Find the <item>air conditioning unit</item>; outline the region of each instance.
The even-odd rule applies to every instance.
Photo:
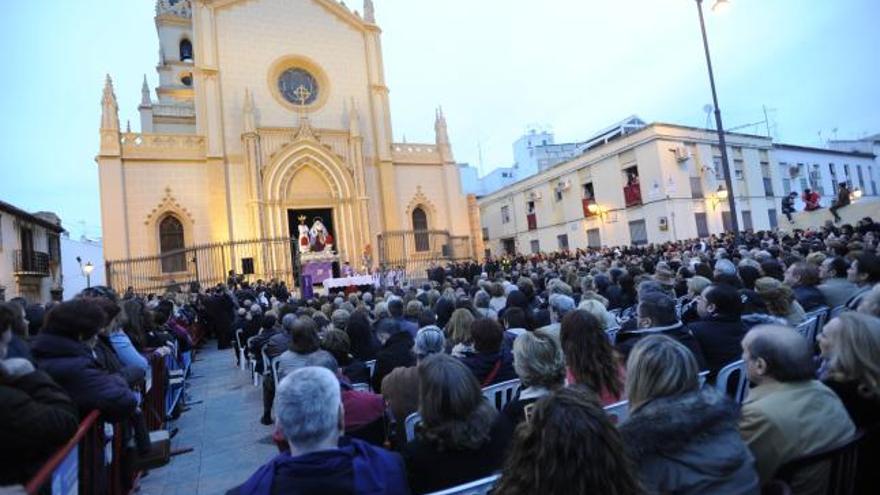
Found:
[[[543,199],[542,198],[542,194],[539,192],[533,191],[528,194],[528,198],[535,201]]]
[[[567,180],[563,181],[559,181],[557,184],[556,189],[560,191],[567,191],[571,186],[571,181]]]
[[[690,150],[685,146],[677,146],[673,151],[675,157],[678,162],[685,162],[691,158]]]

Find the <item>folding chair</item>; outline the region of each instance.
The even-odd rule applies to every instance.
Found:
[[[404,422],[405,434],[407,442],[412,441],[415,437],[415,426],[421,422],[421,418],[418,412],[415,412],[406,417]]]
[[[374,358],[373,360],[369,360],[364,363],[368,368],[369,370],[370,378],[372,379],[375,373],[376,365],[376,361]]]
[[[274,372],[272,366],[272,360],[266,352],[266,345],[261,350],[262,359],[263,365],[263,374],[264,378],[271,376],[272,380],[277,382],[274,377]]]
[[[369,392],[371,391],[370,385],[367,383],[355,383],[351,384],[352,389],[356,391]]]
[[[824,493],[830,495],[850,495],[854,493],[858,461],[858,449],[865,433],[859,430],[849,441],[839,446],[795,459],[781,466],[773,478],[781,480],[788,484],[792,485],[799,472],[809,468],[815,469],[821,464],[828,464],[827,477],[825,481],[824,490],[815,493]]]
[[[271,364],[273,377],[275,381],[276,391],[278,386],[278,385],[281,380],[280,371],[280,361],[277,357],[272,359]]]
[[[709,374],[709,370],[705,370],[698,373],[698,377],[699,387],[702,388],[706,383]]]
[[[620,329],[621,328],[619,326],[608,328],[605,331],[607,337],[612,345],[612,346],[615,345],[617,335],[620,330]]]
[[[428,494],[429,495],[486,495],[490,493],[500,478],[499,473],[491,476],[476,480],[471,482]]]
[[[243,334],[244,330],[240,328],[235,331],[235,337],[238,348],[239,360],[239,366],[242,371],[246,370],[247,364],[247,360],[245,348],[242,342]]]
[[[742,403],[746,397],[748,392],[748,383],[745,362],[741,359],[726,365],[720,370],[716,378],[715,387],[718,392],[729,395],[738,403]],[[738,373],[734,387],[731,391],[730,378],[734,373]]]
[[[817,324],[818,318],[814,316],[813,318],[808,318],[794,328],[812,345],[815,343],[816,339],[817,328]]]
[[[627,419],[629,414],[629,406],[628,401],[624,400],[604,407],[606,414],[610,417],[613,424],[618,425]]]
[[[829,320],[834,318],[836,317],[841,313],[848,310],[848,309],[845,305],[841,305],[831,309],[829,317]]]
[[[512,400],[520,386],[520,379],[514,379],[488,386],[482,389],[483,394],[492,406],[493,405],[499,412],[504,408],[506,404]]]

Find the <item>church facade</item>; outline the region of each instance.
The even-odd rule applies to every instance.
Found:
[[[482,252],[479,213],[475,198],[463,196],[442,110],[434,114],[435,143],[393,143],[388,88],[385,82],[380,34],[371,0],[364,0],[363,15],[334,0],[157,0],[155,20],[160,44],[159,83],[154,96],[144,79],[140,107],[140,133],[120,128],[112,79],[108,76],[103,90],[100,150],[98,155],[105,257],[118,268],[107,277],[115,285],[134,285],[131,270],[150,281],[187,280],[202,271],[235,270],[267,275],[287,273],[293,263],[284,241],[296,246],[299,226],[319,221],[330,232],[339,261],[360,268],[391,260],[467,258]],[[228,246],[211,262],[186,254],[189,248],[203,245]],[[275,240],[258,248],[236,249],[248,241]],[[136,268],[119,262],[134,259],[152,262]]]

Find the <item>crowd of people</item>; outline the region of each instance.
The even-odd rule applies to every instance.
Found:
[[[423,283],[334,292],[303,301],[278,282],[224,284],[198,294],[116,300],[106,295],[86,295],[53,307],[29,334],[22,307],[11,302],[0,307],[3,453],[30,449],[2,467],[5,480],[70,435],[79,413],[96,408],[116,418],[134,418],[140,406],[132,385],[144,374],[143,357],[161,351],[166,338],[185,344],[174,320],[194,311],[224,348],[234,346],[236,358],[253,356],[263,379],[263,414],[254,420],[273,427],[280,453],[229,493],[242,495],[284,493],[428,493],[498,474],[494,493],[712,493],[757,494],[795,459],[858,441],[857,493],[877,493],[880,484],[869,463],[880,456],[877,434],[880,413],[880,226],[867,217],[854,226],[827,226],[819,231],[742,233],[672,243],[510,256],[432,267]],[[722,367],[741,359],[751,388],[742,404],[711,386]],[[794,493],[823,493],[828,469],[803,469],[787,480]],[[482,388],[519,378],[518,393],[500,410],[484,398]],[[794,329],[818,311],[829,315],[813,343]],[[627,417],[616,424],[604,407],[627,402]],[[404,429],[404,420],[415,412],[421,417],[411,438]],[[15,437],[40,429],[41,441]],[[275,363],[275,370],[263,369],[263,355]],[[174,305],[174,297],[191,299],[192,304]]]
[[[859,224],[790,233],[758,232],[663,244],[511,256],[431,267],[425,283],[327,294],[310,300],[276,298],[269,286],[256,290],[270,300],[266,306],[250,296],[233,296],[240,308],[232,329],[240,328],[249,354],[278,360],[279,385],[264,379],[264,423],[275,425],[280,454],[232,492],[237,494],[308,493],[313,486],[321,493],[429,493],[500,473],[494,493],[759,493],[792,460],[857,441],[865,464],[859,466],[858,493],[876,493],[878,479],[866,465],[880,453],[876,437],[880,403],[880,226],[865,218]],[[751,387],[742,405],[711,386],[720,368],[741,359]],[[822,493],[827,470],[807,469],[787,481],[795,493]],[[519,391],[500,411],[484,398],[481,388],[519,378]],[[834,312],[812,343],[794,328],[818,313],[828,315]],[[627,400],[628,417],[616,425],[603,408]],[[407,436],[402,423],[414,412],[421,416],[413,437]]]
[[[146,414],[156,414],[164,423],[166,411],[149,411],[145,399],[153,356],[170,359],[175,367],[182,368],[185,354],[195,345],[194,324],[197,318],[197,298],[181,294],[142,298],[129,294],[123,299],[106,287],[88,288],[71,300],[46,304],[30,303],[21,297],[0,304],[0,460],[0,486],[23,484],[31,480],[48,457],[71,439],[82,421],[93,411],[99,411],[101,423],[120,425],[123,449],[127,467],[135,469],[149,458],[153,449]],[[92,479],[92,493],[103,493],[108,488],[108,479]],[[100,458],[92,461],[102,466],[104,457],[101,449]],[[107,438],[103,428],[98,431]]]

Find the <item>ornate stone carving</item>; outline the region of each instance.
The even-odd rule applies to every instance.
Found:
[[[186,208],[181,205],[173,195],[170,187],[166,185],[164,197],[160,201],[150,212],[143,223],[148,226],[157,222],[164,214],[172,213],[176,215],[181,219],[193,224],[194,220],[192,215]]]
[[[192,15],[192,8],[190,0],[157,0],[156,5],[156,16],[167,15],[188,19],[191,19]]]

